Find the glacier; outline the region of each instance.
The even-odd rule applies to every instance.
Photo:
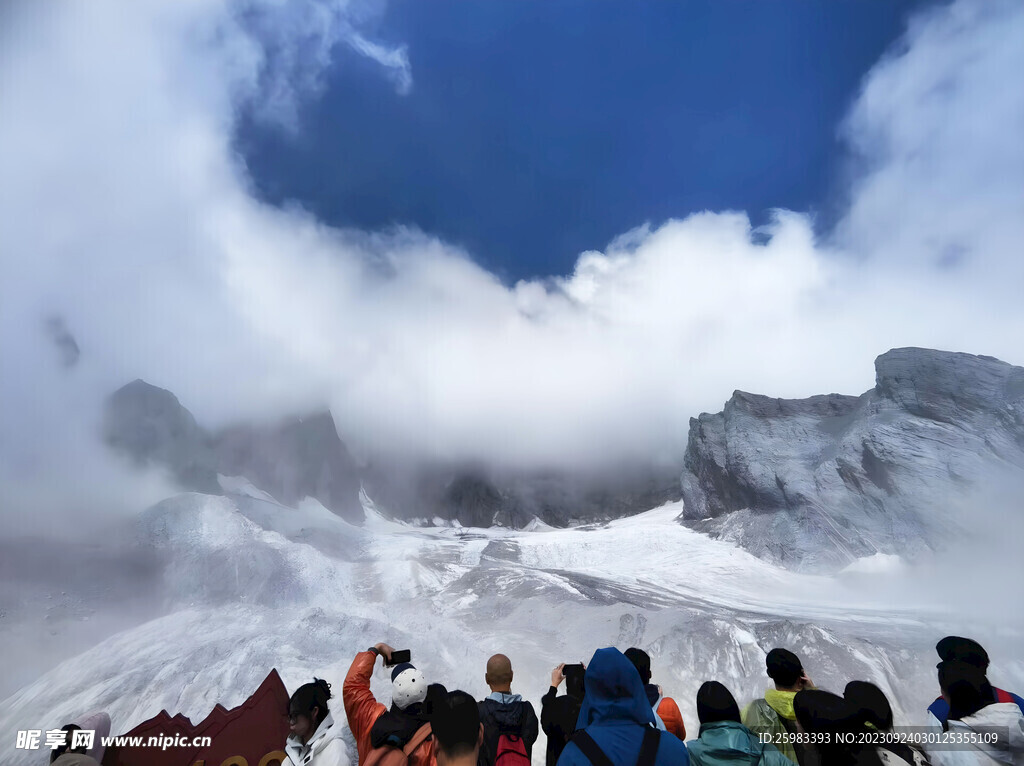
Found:
[[[954,607],[940,591],[926,599],[914,588],[901,595],[891,578],[904,565],[897,559],[871,560],[832,575],[794,571],[757,557],[730,541],[713,539],[678,523],[683,504],[672,502],[632,517],[559,529],[538,523],[522,529],[421,526],[385,518],[364,491],[360,497],[365,521],[355,525],[308,498],[294,507],[278,504],[243,480],[221,477],[225,495],[184,493],[147,509],[119,545],[153,564],[151,576],[139,578],[138,588],[151,608],[130,625],[56,665],[0,702],[0,736],[12,743],[17,729],[51,729],[87,711],[106,709],[118,734],[164,709],[200,720],[217,704],[239,705],[275,666],[291,690],[315,676],[327,678],[339,696],[344,675],[355,653],[380,640],[412,650],[413,661],[429,678],[483,697],[485,659],[498,650],[509,655],[516,671],[514,689],[538,705],[552,667],[562,661],[586,661],[598,646],[641,646],[651,654],[654,677],[679,704],[691,734],[697,731],[694,697],[702,681],[716,678],[730,687],[742,704],[766,688],[764,654],[778,644],[795,650],[819,687],[840,690],[852,678],[877,682],[891,698],[899,721],[919,724],[935,692],[933,643],[944,634],[961,632],[980,638],[994,659],[989,675],[1000,687],[1024,688],[1020,628],[993,614],[989,623]],[[84,624],[113,624],[114,606],[101,598],[86,603],[59,627],[70,634]],[[29,632],[38,616],[16,613],[0,623],[0,633]],[[388,700],[387,674],[375,674],[374,693]],[[17,751],[9,764],[32,764],[39,753]]]

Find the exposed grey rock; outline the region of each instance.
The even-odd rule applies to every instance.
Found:
[[[325,411],[305,418],[289,418],[275,426],[264,428],[241,426],[226,429],[215,436],[214,443],[219,473],[230,476],[244,476],[255,485],[286,505],[294,505],[307,496],[316,498],[326,507],[347,518],[357,520],[363,516],[359,500],[359,467],[338,435],[331,413]]]
[[[364,485],[377,503],[393,517],[454,520],[465,526],[486,527],[497,525],[519,529],[537,518],[550,525],[560,527],[583,521],[603,521],[641,512],[680,498],[677,469],[624,466],[602,473],[584,470],[519,471],[481,466],[421,463],[384,471],[372,467],[363,474]]]
[[[106,443],[140,463],[166,466],[182,486],[199,492],[216,494],[220,492],[217,476],[216,459],[207,434],[196,422],[192,415],[171,392],[151,385],[139,378],[119,389],[109,398],[105,412],[104,435]]]
[[[47,333],[58,350],[63,367],[72,368],[78,363],[80,356],[80,348],[76,340],[67,327],[63,318],[59,316],[52,316],[47,319],[45,325]]]
[[[108,400],[105,416],[105,438],[108,444],[139,462],[167,466],[184,489],[210,494],[222,494],[218,474],[243,477],[284,504],[293,505],[308,496],[315,498],[332,511],[351,519],[361,519],[358,470],[355,462],[338,436],[330,412],[325,412],[304,418],[290,418],[279,424],[265,427],[237,426],[212,435],[198,425],[192,415],[171,392],[137,380],[116,391]]]
[[[958,526],[956,502],[984,485],[997,469],[1024,476],[1024,370],[993,358],[904,347],[879,356],[876,361],[876,387],[858,397],[833,394],[800,400],[777,399],[736,391],[722,412],[692,419],[682,478],[685,522],[696,529],[736,541],[761,556],[797,567],[828,568],[877,552],[911,555],[927,547],[941,547]]]

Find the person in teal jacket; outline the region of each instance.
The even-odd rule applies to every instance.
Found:
[[[700,726],[698,739],[686,743],[692,766],[792,766],[792,762],[772,744],[762,743],[758,736],[740,722],[740,712],[734,697],[724,685],[716,681],[708,681],[699,688],[696,700]]]

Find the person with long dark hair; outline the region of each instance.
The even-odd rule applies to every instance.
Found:
[[[350,766],[343,742],[339,737],[341,728],[334,720],[328,705],[331,696],[331,685],[324,680],[315,678],[313,682],[300,686],[290,698],[288,713],[291,733],[286,742],[285,750],[292,766]]]
[[[843,697],[856,708],[865,727],[880,732],[893,732],[894,718],[891,706],[884,692],[875,684],[864,681],[850,681],[845,688]],[[879,757],[886,766],[928,766],[928,761],[920,748],[898,741],[884,740],[875,747]]]
[[[864,731],[864,717],[853,703],[833,693],[817,689],[799,691],[793,698],[793,707],[799,732],[822,735],[812,742],[813,752],[819,763],[825,766],[883,766],[883,762],[873,745],[855,735]]]

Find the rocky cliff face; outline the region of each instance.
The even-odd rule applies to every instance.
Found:
[[[325,411],[305,418],[288,418],[272,428],[237,426],[216,434],[213,441],[220,474],[232,476],[243,476],[282,503],[293,506],[307,496],[316,498],[326,507],[349,519],[362,519],[362,509],[358,499],[360,484],[359,467],[338,435],[331,413]]]
[[[318,499],[324,506],[349,519],[361,519],[358,467],[337,434],[330,412],[324,412],[303,418],[291,418],[270,427],[238,426],[213,434],[199,426],[192,415],[171,392],[137,380],[116,391],[108,401],[105,414],[105,439],[109,445],[140,463],[164,466],[170,470],[182,488],[208,494],[222,494],[218,475],[243,477],[281,503],[293,505],[308,496]]]
[[[198,425],[192,415],[171,392],[151,385],[138,379],[118,389],[108,400],[105,412],[104,437],[108,445],[129,456],[139,464],[152,464],[167,467],[183,487],[205,493],[220,493],[216,460],[208,434]]]
[[[722,412],[692,419],[681,481],[685,508],[682,520],[695,529],[735,541],[763,557],[802,568],[831,568],[877,552],[911,555],[926,548],[940,546],[959,528],[957,503],[982,486],[995,469],[1024,477],[1024,369],[987,357],[903,347],[876,358],[876,387],[860,396],[824,395],[801,400],[782,400],[736,391]]]

